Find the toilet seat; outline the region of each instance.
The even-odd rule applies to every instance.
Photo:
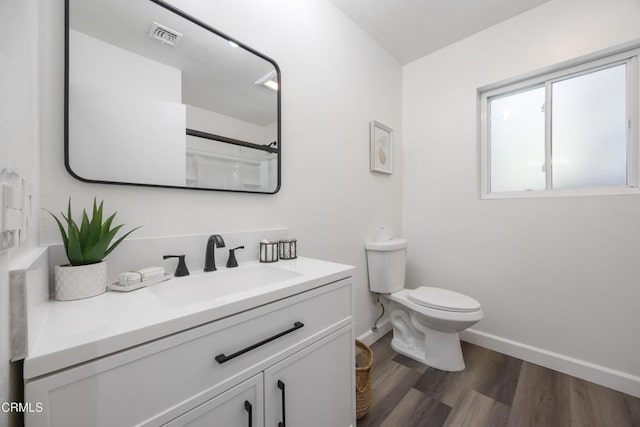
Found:
[[[438,310],[464,313],[477,311],[481,309],[480,303],[476,300],[468,296],[450,290],[434,287],[428,287],[424,286],[409,291],[407,294],[407,299],[416,304],[426,307]]]

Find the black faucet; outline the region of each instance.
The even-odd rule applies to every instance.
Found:
[[[231,249],[229,249],[229,256],[226,265],[227,269],[228,268],[238,267],[237,258],[236,260],[235,254],[235,250],[240,249],[244,249],[244,246],[238,246],[238,247]]]
[[[190,274],[187,268],[185,261],[185,255],[165,255],[164,254],[163,259],[174,258],[178,258],[178,263],[174,276],[178,277],[185,276],[189,275]]]
[[[225,247],[225,243],[223,239],[220,235],[216,234],[212,235],[208,238],[206,249],[205,262],[204,271],[207,272],[216,270],[215,257],[215,247],[222,248],[220,247]]]

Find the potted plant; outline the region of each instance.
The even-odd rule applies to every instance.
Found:
[[[104,293],[107,288],[107,273],[106,262],[102,261],[128,236],[139,227],[129,231],[112,244],[110,244],[123,225],[111,227],[113,220],[118,212],[114,213],[103,222],[103,201],[98,206],[94,197],[92,216],[90,220],[85,210],[83,210],[81,223],[79,227],[72,217],[71,208],[71,200],[69,199],[67,214],[61,213],[64,222],[51,212],[46,210],[55,220],[59,228],[62,238],[69,264],[55,267],[55,274],[54,299],[59,300],[73,300],[87,298]]]

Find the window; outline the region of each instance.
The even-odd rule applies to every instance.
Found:
[[[491,198],[638,193],[638,145],[636,127],[637,120],[638,84],[637,58],[640,48],[585,62],[558,67],[552,71],[512,83],[494,86],[480,90],[481,198]]]

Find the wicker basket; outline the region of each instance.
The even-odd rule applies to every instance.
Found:
[[[355,374],[356,396],[356,413],[357,419],[360,419],[366,415],[371,405],[371,368],[373,364],[373,354],[370,348],[359,340],[356,340],[356,346],[355,357],[356,361]]]

